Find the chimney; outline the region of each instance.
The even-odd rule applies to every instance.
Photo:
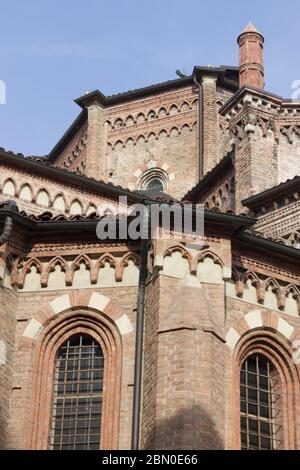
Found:
[[[263,50],[264,38],[251,22],[249,23],[243,32],[239,36],[237,40],[239,47],[239,81],[240,87],[247,85],[262,89],[264,88],[264,67]]]

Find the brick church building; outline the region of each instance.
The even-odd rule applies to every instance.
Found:
[[[79,115],[47,156],[27,156],[0,148],[0,448],[6,449],[188,449],[300,449],[300,102],[282,98],[264,90],[263,35],[250,23],[238,38],[239,66],[195,66],[192,75],[107,97],[97,90],[75,100],[80,109]],[[106,215],[99,215],[98,206],[119,207],[119,196],[127,197],[128,204],[176,203],[193,208],[199,203],[205,206],[204,223],[205,235],[202,247],[184,238],[178,239],[172,231],[169,239],[157,238],[144,241],[121,237],[101,241],[96,235],[96,226]]]

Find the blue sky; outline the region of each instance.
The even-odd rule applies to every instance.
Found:
[[[279,0],[253,0],[246,2],[235,0],[222,1],[178,0],[115,0],[110,2],[102,0],[25,0],[0,0],[1,21],[0,36],[0,79],[6,83],[6,105],[0,105],[0,145],[8,149],[26,154],[42,155],[48,153],[80,111],[72,100],[87,92],[97,88],[107,95],[176,78],[175,71],[179,67],[190,73],[194,65],[237,65],[238,56],[236,37],[251,19],[265,37],[265,60],[266,90],[291,98],[291,84],[293,80],[300,80],[299,46],[300,42],[300,0],[289,0],[284,4]]]

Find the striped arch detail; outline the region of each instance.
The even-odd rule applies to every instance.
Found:
[[[119,306],[109,298],[97,292],[90,293],[86,292],[74,292],[69,294],[65,294],[57,297],[50,302],[46,308],[41,311],[33,318],[28,322],[23,332],[23,339],[26,342],[32,342],[36,341],[48,322],[57,316],[65,312],[79,308],[83,309],[86,308],[106,314],[111,320],[113,320],[119,331],[121,336],[126,335],[134,331],[132,324],[128,316],[124,314]]]
[[[139,180],[141,176],[144,172],[148,170],[157,168],[162,170],[166,172],[170,181],[173,181],[175,178],[175,172],[174,172],[172,167],[166,163],[162,161],[150,160],[150,161],[139,166],[139,167],[133,174],[130,179],[129,185],[128,186],[130,190],[134,190],[137,188]]]
[[[241,337],[250,330],[268,328],[278,332],[288,340],[290,340],[294,334],[295,330],[293,326],[291,325],[277,314],[273,312],[262,312],[259,310],[252,310],[243,317],[236,321],[232,327],[228,331],[225,339],[228,346],[232,351],[234,350]]]

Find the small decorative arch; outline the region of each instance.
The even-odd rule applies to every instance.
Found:
[[[155,140],[157,137],[153,131],[151,131],[147,136],[147,141],[151,140],[151,139]]]
[[[300,291],[298,287],[292,284],[288,284],[283,290],[283,294],[286,299],[290,296],[295,301],[296,301],[298,315],[300,315]]]
[[[211,258],[214,262],[215,264],[219,264],[222,268],[224,265],[224,264],[221,258],[215,253],[210,250],[205,250],[197,255],[195,259],[195,260],[197,264],[200,262],[205,260],[205,258]]]
[[[134,116],[131,115],[127,116],[125,123],[125,125],[129,127],[130,126],[134,125],[135,122],[133,117]]]
[[[137,116],[136,118],[136,122],[137,124],[141,124],[145,122],[146,119],[144,114],[140,112]]]
[[[179,129],[175,126],[173,126],[170,130],[169,135],[170,137],[175,136],[179,134]]]
[[[168,137],[168,133],[166,129],[161,129],[163,130],[160,130],[159,134],[159,138],[164,138]]]
[[[185,123],[181,126],[180,131],[180,133],[189,132],[191,130],[191,126],[187,123]]]
[[[198,102],[198,98],[197,98],[193,100],[192,103],[192,109],[196,109],[197,107]]]
[[[37,274],[39,274],[41,278],[40,283],[42,282],[43,267],[42,263],[37,259],[36,258],[32,258],[26,261],[24,265],[22,270],[19,272],[18,279],[18,287],[23,290],[27,274],[29,276],[33,267],[35,269]],[[41,286],[43,287],[42,283]]]
[[[224,263],[222,259],[216,254],[208,249],[207,249],[197,255],[192,261],[191,272],[199,278],[201,282],[206,282],[219,283],[223,282],[223,273]]]
[[[95,216],[97,213],[97,208],[95,204],[91,203],[87,203],[86,207],[85,205],[84,213],[86,216],[90,216],[94,214]]]
[[[190,274],[191,270],[191,256],[187,250],[183,246],[175,245],[168,248],[163,254],[163,271],[164,275],[167,275],[173,277],[179,278],[183,278],[186,274]]]
[[[173,115],[178,114],[179,110],[178,112],[178,108],[176,104],[172,104],[169,109],[169,115]]]
[[[62,212],[66,212],[68,208],[67,202],[65,196],[62,192],[60,192],[56,194],[53,199],[53,208],[58,210]]]
[[[179,252],[183,258],[187,260],[189,264],[189,267],[191,267],[192,262],[192,258],[189,252],[183,247],[179,245],[174,245],[170,247],[169,247],[165,250],[163,254],[163,258],[165,258],[168,256],[172,256],[173,253]]]
[[[246,271],[243,276],[242,279],[243,283],[246,284],[248,280],[249,282],[250,280],[251,285],[256,288],[257,298],[257,299],[259,303],[263,303],[265,299],[265,287],[263,281],[260,280],[256,273],[255,273],[251,271]]]
[[[136,266],[139,268],[140,263],[140,259],[137,253],[126,253],[121,259],[118,264],[116,271],[116,281],[122,282],[124,272],[124,268],[128,267],[129,266],[129,262],[131,262]]]
[[[2,192],[7,195],[14,197],[16,196],[16,184],[12,178],[10,178],[6,180],[3,185],[3,189]]]
[[[187,101],[183,101],[180,105],[180,112],[185,112],[189,111],[190,107],[189,103]]]
[[[98,280],[99,274],[100,269],[105,268],[106,263],[107,264],[111,267],[115,269],[116,269],[116,260],[113,255],[109,254],[111,253],[106,253],[97,260],[96,264],[92,267],[91,272],[91,282],[92,284],[96,284]]]
[[[27,184],[22,185],[19,196],[20,198],[30,202],[33,200],[33,192],[32,188],[30,184],[26,183]]]
[[[82,213],[83,209],[82,204],[78,199],[75,199],[71,202],[70,207],[70,215],[82,215]]]
[[[122,140],[118,139],[113,145],[112,148],[113,150],[117,150],[124,147],[124,142]]]
[[[133,138],[130,137],[126,140],[125,144],[126,146],[129,145],[134,145],[134,141]]]
[[[70,268],[70,270],[67,277],[67,285],[72,285],[74,284],[74,280],[75,272],[81,270],[81,268],[84,264],[85,270],[89,272],[89,275],[86,274],[90,282],[90,274],[92,269],[91,260],[85,255],[79,255],[73,262]]]
[[[114,129],[123,127],[123,120],[121,118],[117,118],[114,122],[113,129],[114,127]]]
[[[48,207],[50,206],[50,198],[49,194],[47,190],[43,188],[38,191],[37,197],[36,201],[38,205],[39,204],[43,206]]]
[[[165,107],[161,107],[158,112],[158,118],[166,117],[168,113],[167,112],[166,108]]]
[[[148,121],[154,120],[157,116],[156,117],[156,112],[152,109],[148,112],[147,117]]]
[[[43,276],[42,283],[44,286],[48,286],[49,282],[49,278],[50,274],[54,272],[57,268],[58,267],[60,267],[61,272],[63,272],[66,279],[66,275],[69,269],[67,263],[62,257],[58,256],[54,258],[53,258],[48,265],[46,272],[43,273]]]
[[[276,280],[272,278],[268,278],[265,282],[265,289],[266,293],[269,290],[276,295],[278,307],[281,310],[283,310],[285,306],[285,296],[277,280]]]
[[[144,144],[146,140],[145,136],[141,134],[142,135],[139,135],[136,139],[135,144],[138,145]]]

